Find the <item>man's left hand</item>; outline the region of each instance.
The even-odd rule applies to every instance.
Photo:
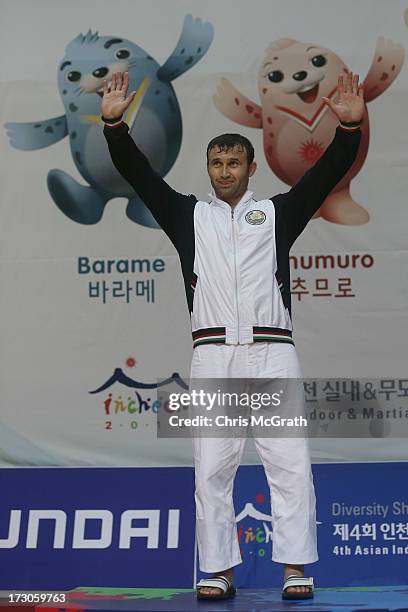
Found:
[[[338,97],[337,102],[333,102],[331,99],[324,97],[322,99],[330,108],[342,123],[358,122],[362,120],[364,112],[364,89],[362,84],[359,84],[359,74],[354,75],[350,70],[346,76],[340,75],[338,78]]]

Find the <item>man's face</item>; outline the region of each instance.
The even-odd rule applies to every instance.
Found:
[[[228,150],[222,150],[216,146],[210,149],[208,155],[208,164],[207,168],[211,183],[215,193],[218,198],[230,204],[237,204],[247,189],[250,176],[253,175],[256,169],[255,161],[248,165],[247,158],[247,154],[245,149],[238,145]]]

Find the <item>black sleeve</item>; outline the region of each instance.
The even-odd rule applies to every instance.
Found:
[[[121,175],[134,189],[151,212],[155,219],[178,249],[183,238],[183,227],[191,226],[194,207],[197,200],[194,196],[184,195],[172,189],[160,175],[154,171],[147,158],[139,149],[129,133],[129,126],[123,122],[116,126],[109,127],[105,125],[104,133],[113,163]]]
[[[356,157],[361,137],[360,129],[352,131],[339,126],[336,130],[334,139],[320,158],[287,193],[279,195],[278,199],[290,246],[291,246],[304,229],[308,222],[336,185],[345,175],[352,165]]]

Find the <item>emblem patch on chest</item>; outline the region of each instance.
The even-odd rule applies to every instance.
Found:
[[[245,216],[245,220],[250,224],[255,225],[259,225],[265,222],[266,218],[266,213],[260,210],[250,210]]]

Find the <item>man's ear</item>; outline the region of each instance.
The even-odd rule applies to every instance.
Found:
[[[256,171],[257,167],[257,165],[255,161],[252,161],[249,167],[249,177],[253,176]]]

